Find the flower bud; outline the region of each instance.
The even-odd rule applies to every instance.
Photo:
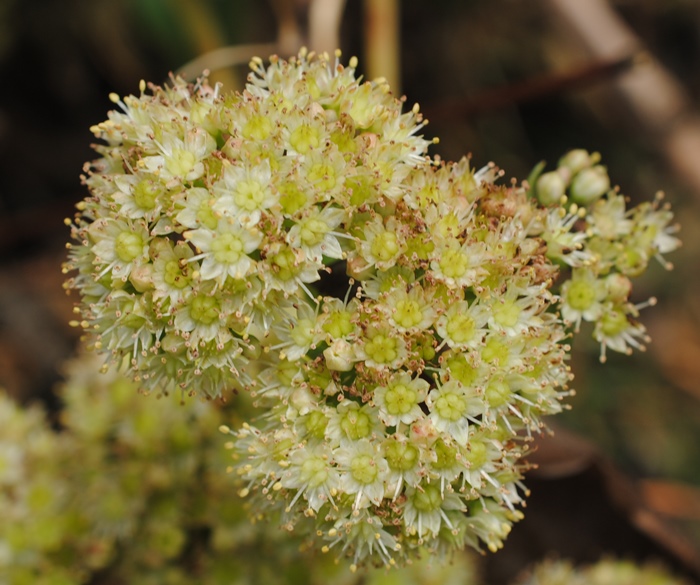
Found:
[[[544,205],[548,206],[558,204],[565,192],[566,184],[560,173],[556,171],[553,171],[542,174],[537,180],[536,185],[536,192],[538,200]]]
[[[608,298],[615,303],[624,303],[629,297],[632,288],[632,284],[629,278],[619,273],[612,273],[606,277],[605,284]]]
[[[352,370],[356,360],[353,348],[348,342],[341,339],[333,342],[330,347],[324,350],[323,354],[326,361],[326,366],[331,370],[346,372]]]
[[[172,354],[180,354],[184,352],[185,348],[182,338],[173,333],[167,333],[161,341],[161,346],[163,350],[167,353]]]
[[[153,269],[152,264],[140,264],[133,268],[130,274],[129,279],[131,283],[138,292],[144,292],[154,287],[153,278]]]
[[[597,153],[590,154],[584,149],[575,149],[570,151],[562,157],[560,159],[558,163],[560,169],[564,168],[568,170],[571,176],[578,174],[579,172],[596,164],[600,159],[600,155]]]
[[[597,165],[583,170],[574,176],[571,184],[570,191],[571,197],[573,201],[581,205],[589,205],[593,203],[610,190],[610,181],[606,167]]]

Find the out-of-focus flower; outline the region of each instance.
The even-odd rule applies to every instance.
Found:
[[[534,567],[528,574],[516,581],[515,585],[686,585],[686,581],[670,574],[664,567],[651,564],[640,565],[629,561],[609,559],[604,559],[592,565],[580,567],[576,567],[567,561],[545,561]]]

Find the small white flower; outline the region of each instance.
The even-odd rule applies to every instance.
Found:
[[[297,491],[286,509],[291,510],[300,496],[308,503],[308,507],[317,512],[327,502],[333,503],[333,494],[341,485],[339,472],[333,464],[333,456],[327,446],[320,444],[313,446],[305,446],[295,449],[288,458],[289,464],[284,471],[280,479],[281,485],[285,488]]]
[[[396,426],[400,423],[409,424],[420,418],[423,414],[420,404],[424,401],[430,386],[428,382],[420,378],[412,379],[409,373],[398,373],[390,376],[386,383],[375,388],[373,395],[373,402],[379,409],[379,418],[386,426]]]
[[[216,146],[214,138],[202,128],[196,127],[186,130],[183,140],[171,134],[165,134],[159,144],[161,155],[143,157],[141,162],[142,166],[155,175],[161,177],[167,181],[171,180],[192,182],[200,178],[204,172],[204,165],[202,160],[215,150]]]
[[[562,284],[561,295],[561,312],[564,320],[574,325],[576,331],[578,331],[582,320],[593,322],[599,319],[604,309],[603,303],[607,295],[605,281],[598,277],[595,271],[586,267],[573,269],[571,278]]]
[[[473,348],[482,344],[486,330],[486,324],[489,318],[488,308],[480,303],[474,303],[470,304],[466,301],[460,301],[450,305],[446,312],[438,318],[436,325],[436,331],[448,346],[454,348]]]
[[[269,161],[265,159],[255,166],[239,165],[225,165],[223,173],[223,180],[214,185],[214,189],[219,195],[213,206],[214,210],[223,215],[233,218],[245,227],[250,227],[258,223],[263,211],[273,206],[279,199],[271,184],[272,175]]]
[[[322,210],[314,207],[306,213],[297,222],[288,232],[288,241],[291,246],[301,248],[306,254],[308,258],[318,262],[322,261],[323,256],[330,258],[339,259],[343,257],[343,252],[337,234],[332,232],[345,218],[346,214],[344,210],[332,207],[328,207]]]
[[[253,269],[255,261],[248,255],[258,248],[263,238],[262,233],[255,229],[248,229],[232,221],[221,219],[218,223],[215,231],[204,228],[185,232],[183,237],[196,246],[199,253],[191,259],[202,260],[200,271],[202,280],[216,280],[222,284],[228,276],[237,279],[244,279]]]
[[[444,245],[436,247],[431,259],[430,267],[436,278],[444,282],[451,287],[471,287],[482,281],[488,274],[485,266],[488,256],[486,246],[481,242],[466,242],[462,244],[456,239],[451,238],[445,240]]]
[[[480,424],[475,417],[484,414],[484,400],[476,391],[465,387],[454,379],[429,391],[426,403],[430,411],[430,418],[436,430],[448,434],[460,445],[466,445],[469,437],[469,421]]]
[[[335,459],[341,472],[340,483],[340,488],[345,494],[355,495],[353,506],[353,510],[358,510],[362,508],[366,508],[371,504],[380,505],[385,495],[386,483],[388,472],[388,465],[386,461],[379,453],[378,449],[369,441],[363,439],[339,448],[336,452]]]
[[[404,505],[403,513],[405,526],[404,530],[410,535],[415,534],[421,539],[426,536],[433,537],[437,536],[443,524],[447,525],[449,529],[453,528],[452,523],[445,512],[449,510],[455,510],[466,511],[466,506],[457,495],[451,492],[441,493],[440,487],[434,483],[424,483],[414,488],[409,488],[406,492],[406,501]]]
[[[120,219],[110,219],[102,218],[95,221],[87,230],[94,242],[92,249],[99,274],[98,279],[110,272],[114,278],[120,278],[125,281],[134,267],[148,259],[148,248],[150,237],[147,228],[141,220],[130,222]]]

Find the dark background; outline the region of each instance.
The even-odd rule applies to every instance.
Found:
[[[670,257],[676,267],[670,274],[654,263],[634,289],[638,302],[657,295],[659,305],[642,315],[655,340],[646,355],[613,356],[605,366],[598,363],[598,348],[585,330],[576,342],[573,360],[577,392],[571,411],[558,418],[557,442],[546,440],[538,453],[540,468],[527,483],[534,490],[524,523],[516,528],[504,552],[491,557],[486,570],[495,583],[548,553],[590,562],[605,552],[645,559],[661,557],[681,571],[698,571],[700,540],[700,281],[700,129],[700,2],[696,0],[620,0],[610,3],[632,45],[605,56],[573,34],[574,24],[562,16],[556,0],[411,0],[400,3],[400,79],[409,104],[418,101],[431,122],[425,132],[442,140],[431,152],[452,160],[471,152],[476,167],[494,161],[511,177],[524,178],[541,159],[554,163],[568,148],[581,147],[600,152],[615,184],[634,202],[650,199],[663,188],[682,226],[683,248]],[[63,293],[60,267],[68,234],[62,220],[85,194],[79,180],[82,164],[92,158],[90,126],[105,119],[111,91],[122,95],[138,91],[139,79],[158,82],[196,56],[221,46],[276,42],[278,29],[274,4],[259,0],[0,0],[0,307],[0,384],[21,401],[39,399],[56,408],[52,390],[60,375],[60,362],[75,351],[76,337],[67,325],[73,301]],[[345,56],[358,55],[361,71],[366,54],[367,9],[360,0],[347,0],[339,39]],[[246,67],[213,73],[226,83],[240,86]],[[630,90],[626,82],[650,71],[661,72],[650,85]],[[302,0],[294,6],[302,32],[306,6]]]

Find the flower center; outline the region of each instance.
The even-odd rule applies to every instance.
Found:
[[[215,298],[206,296],[197,296],[192,299],[189,306],[190,310],[190,315],[193,320],[203,324],[204,325],[210,325],[219,318],[219,307]]]
[[[146,180],[142,180],[133,188],[133,196],[135,204],[142,209],[147,210],[154,209],[156,200],[159,190],[153,182]]]
[[[465,275],[468,268],[468,261],[465,255],[461,251],[455,250],[446,250],[439,261],[440,268],[445,276],[449,278],[459,278]]]
[[[515,303],[514,301],[505,301],[502,303],[496,303],[492,308],[492,314],[496,323],[504,327],[512,327],[516,325],[520,316],[521,310]]]
[[[486,445],[482,441],[472,440],[469,444],[469,449],[465,456],[466,460],[470,463],[473,468],[480,468],[488,461]]]
[[[355,411],[348,411],[344,416],[340,423],[340,427],[349,439],[356,440],[366,437],[371,433],[371,423],[370,418],[365,412]]]
[[[440,199],[440,194],[437,185],[431,184],[423,186],[417,194],[416,198],[420,207],[423,208],[427,207],[428,205],[437,203]]]
[[[269,136],[273,129],[273,122],[268,118],[261,115],[255,115],[246,122],[242,130],[243,137],[258,141],[263,141]]]
[[[322,163],[317,163],[312,165],[307,174],[308,180],[321,190],[331,190],[336,184],[336,174],[334,169],[330,164]]]
[[[408,471],[415,467],[419,457],[419,452],[416,447],[408,443],[392,440],[385,445],[385,454],[389,467],[396,471]]]
[[[381,261],[387,261],[394,257],[399,251],[399,247],[396,234],[389,231],[385,231],[375,236],[369,249],[374,257]]]
[[[338,339],[349,335],[353,330],[353,326],[351,321],[352,315],[349,311],[336,311],[329,314],[327,319],[323,326],[323,330],[333,338]]]
[[[627,329],[629,325],[627,318],[624,312],[616,308],[615,310],[609,311],[604,314],[600,322],[601,329],[604,335],[608,337],[615,337]]]
[[[378,363],[389,363],[395,360],[398,355],[396,340],[382,334],[378,334],[365,344],[365,353],[374,361]]]
[[[127,262],[131,262],[142,253],[143,245],[143,240],[139,235],[125,230],[118,235],[115,241],[115,251],[120,260]]]
[[[300,238],[303,244],[309,246],[314,246],[320,243],[329,229],[328,225],[324,222],[315,218],[310,218],[305,220],[300,227]]]
[[[591,285],[591,283],[581,280],[577,281],[575,280],[570,282],[566,295],[566,300],[570,307],[577,311],[584,311],[592,306],[596,299],[596,292],[595,287]]]
[[[387,412],[392,415],[399,415],[408,413],[416,403],[417,397],[417,393],[414,389],[402,384],[398,384],[388,389],[385,396],[385,400]]]
[[[416,491],[413,497],[413,504],[415,508],[421,512],[430,512],[438,509],[442,503],[442,499],[440,493],[440,489],[437,485],[429,484],[424,486],[422,491]]]
[[[171,155],[165,158],[165,167],[174,177],[184,177],[192,171],[197,161],[195,154],[193,152],[183,149],[175,148]]]
[[[180,267],[178,260],[170,260],[165,264],[164,271],[164,279],[167,284],[176,288],[181,289],[185,287],[189,284],[189,278],[186,274]]]
[[[225,264],[236,264],[243,254],[243,243],[239,237],[231,233],[224,233],[216,236],[212,241],[211,248],[214,258],[218,263]]]
[[[203,225],[212,230],[216,229],[218,224],[218,220],[209,202],[205,200],[202,202],[197,210],[196,217],[199,222]]]
[[[308,197],[295,183],[286,183],[279,186],[280,198],[280,204],[285,213],[291,215],[303,208],[307,204]]]
[[[328,421],[327,417],[320,411],[314,410],[309,413],[304,420],[308,434],[314,438],[319,439],[323,439],[325,435],[325,431]]]
[[[499,407],[507,403],[511,393],[509,385],[504,380],[497,380],[493,379],[487,386],[485,394],[486,400],[491,407]]]
[[[325,483],[328,477],[328,463],[321,457],[316,456],[306,459],[301,466],[300,476],[303,483],[308,484],[310,487],[315,488]]]
[[[450,318],[446,325],[446,332],[451,340],[458,344],[466,343],[470,341],[474,338],[476,331],[476,325],[473,319],[467,315],[461,314],[457,314]]]
[[[461,419],[465,413],[467,408],[467,402],[464,397],[452,392],[441,394],[441,396],[435,401],[435,410],[441,418],[453,422],[455,422]]]
[[[433,451],[436,456],[436,461],[431,464],[436,469],[447,469],[451,468],[456,464],[457,458],[457,450],[447,445],[442,439],[438,439],[433,446]]]
[[[294,149],[301,154],[306,154],[310,149],[318,147],[320,140],[318,130],[308,125],[302,124],[295,129],[290,135],[289,142]]]
[[[288,281],[296,277],[299,272],[299,268],[296,264],[296,259],[293,251],[288,249],[287,250],[283,250],[272,257],[271,261],[273,270],[275,273],[277,278],[283,281]]]
[[[360,454],[353,458],[350,465],[351,476],[359,483],[367,485],[373,483],[377,478],[379,471],[371,455],[366,454]]]
[[[236,191],[234,197],[234,201],[237,206],[248,211],[253,211],[259,209],[265,198],[265,192],[262,186],[258,181],[251,179],[246,179],[239,182],[236,186]]]
[[[422,321],[423,317],[423,313],[420,306],[416,301],[408,300],[402,300],[396,304],[393,316],[394,321],[400,326],[406,328],[414,327]]]
[[[300,319],[294,326],[291,332],[291,337],[295,344],[300,347],[305,347],[311,345],[313,342],[316,324],[315,320],[307,319]]]
[[[453,378],[467,387],[471,386],[476,379],[478,374],[477,369],[470,364],[464,356],[459,355],[449,359],[446,363],[446,365],[449,370],[451,378]]]
[[[487,342],[481,353],[482,359],[488,363],[505,364],[508,358],[509,353],[509,349],[507,345],[496,338],[492,337]]]

